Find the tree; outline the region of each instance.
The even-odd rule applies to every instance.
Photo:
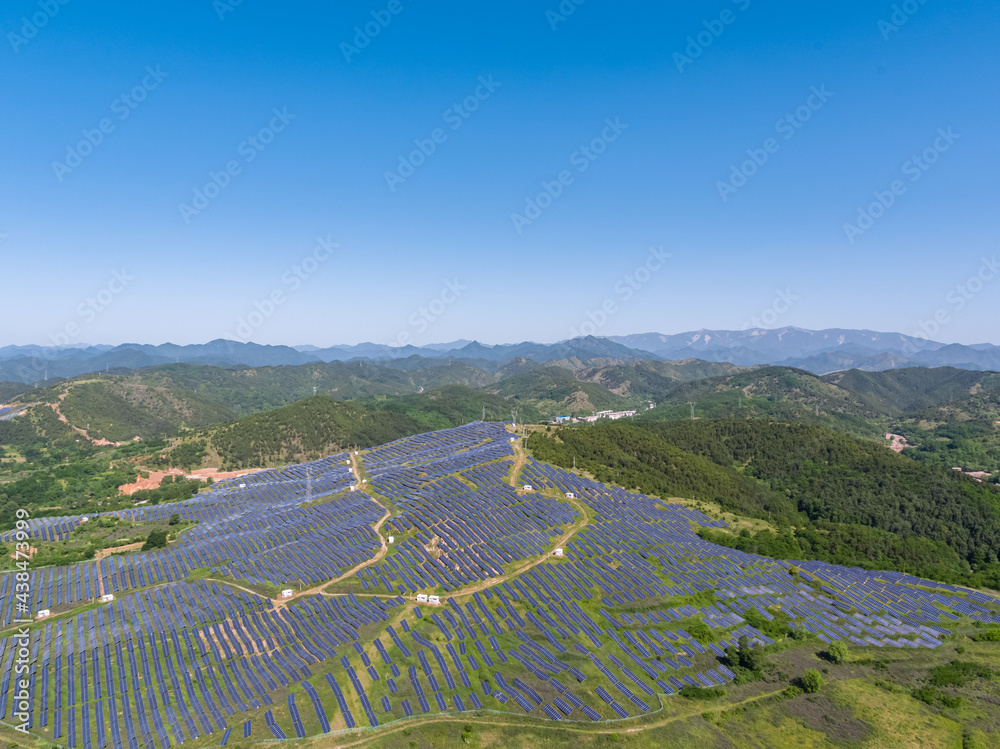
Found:
[[[831,643],[828,652],[829,660],[834,663],[839,664],[844,662],[848,656],[848,647],[846,643],[840,639]]]
[[[146,551],[159,548],[163,548],[167,546],[167,534],[165,530],[155,529],[149,535],[146,541],[142,547],[142,551]]]
[[[180,520],[180,515],[177,513],[173,513],[169,519],[168,524],[172,526],[179,524]]]
[[[823,683],[823,679],[820,673],[815,669],[806,669],[801,680],[803,689],[808,693],[817,693],[821,688]]]

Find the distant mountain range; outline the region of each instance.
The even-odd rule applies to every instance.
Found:
[[[73,347],[12,346],[0,347],[0,381],[31,383],[114,369],[132,369],[174,363],[207,364],[223,367],[300,365],[316,362],[377,361],[401,370],[420,369],[451,361],[495,372],[511,362],[525,360],[536,363],[565,362],[680,361],[690,359],[734,364],[739,366],[774,365],[794,367],[818,374],[854,369],[877,371],[919,366],[950,366],[962,369],[985,371],[1000,370],[1000,346],[989,344],[965,345],[940,343],[901,334],[847,329],[811,330],[789,327],[775,330],[751,329],[741,331],[705,330],[669,335],[656,333],[603,337],[587,336],[549,344],[531,342],[491,345],[465,340],[421,346],[394,347],[372,343],[321,348],[313,346],[277,346],[221,340],[196,345],[148,344],[97,345]]]

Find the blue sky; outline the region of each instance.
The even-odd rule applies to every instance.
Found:
[[[203,342],[220,336],[286,344],[313,343],[560,340],[579,332],[614,334],[748,326],[857,327],[930,335],[942,341],[1000,343],[1000,271],[993,270],[998,234],[1000,5],[982,0],[794,4],[745,0],[684,3],[680,8],[589,0],[488,4],[410,0],[294,4],[200,0],[173,5],[9,0],[0,12],[0,176],[0,255],[5,283],[0,301],[0,343]]]

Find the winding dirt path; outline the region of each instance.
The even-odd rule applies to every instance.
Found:
[[[360,563],[353,568],[343,573],[336,578],[326,581],[321,584],[300,592],[288,599],[282,599],[281,604],[285,604],[299,596],[325,593],[324,589],[354,575],[362,569],[383,560],[388,551],[388,542],[381,533],[381,527],[389,518],[391,514],[389,510],[372,495],[366,495],[376,504],[384,510],[384,514],[381,518],[373,527],[375,533],[379,538],[382,547],[373,558]],[[350,457],[352,470],[359,492],[363,487],[361,473],[360,458],[352,453]]]
[[[546,553],[502,575],[490,578],[474,585],[465,587],[449,592],[446,596],[454,598],[470,596],[523,574],[550,559],[550,554]],[[555,542],[552,549],[565,547],[566,543],[578,532],[589,525],[590,519],[588,509],[581,501],[562,496],[553,491],[538,493],[572,504],[581,517],[564,533]],[[517,487],[519,474],[527,459],[527,455],[520,440],[512,443],[516,458],[510,480],[512,486]],[[359,597],[390,597],[389,594],[367,594],[353,593]],[[346,593],[332,593],[320,590],[322,594],[330,596],[347,595]],[[374,560],[358,566],[359,568],[379,560],[384,554]],[[338,580],[350,575],[353,571],[341,576]],[[415,595],[407,597],[415,599]],[[333,583],[327,583],[323,588]]]

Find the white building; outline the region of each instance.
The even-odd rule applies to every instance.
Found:
[[[51,613],[50,609],[42,609],[37,612],[37,619],[43,619],[49,617]]]
[[[294,592],[293,589],[283,589],[280,594],[282,598],[290,598],[294,596]]]
[[[567,492],[565,496],[566,496],[567,499],[575,499],[575,493],[571,492]]]
[[[558,557],[562,557],[564,556],[564,552],[563,548],[556,548],[554,551],[554,556]]]
[[[523,488],[524,492],[529,492],[533,491],[533,486],[529,484],[525,484]]]
[[[418,603],[427,603],[428,599],[428,595],[426,594],[417,594],[416,599]]]
[[[392,535],[388,536],[388,544],[393,544],[394,542],[394,536],[390,536]]]
[[[428,597],[428,603],[429,603],[433,605],[438,605],[440,602],[440,597],[436,595],[431,595],[429,596]]]
[[[105,594],[100,597],[100,602],[104,603],[108,603],[114,600],[114,594]]]

